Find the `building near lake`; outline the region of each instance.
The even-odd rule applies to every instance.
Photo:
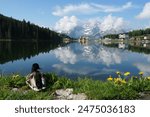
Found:
[[[113,39],[109,38],[105,37],[103,40],[103,41],[108,42],[112,40]]]
[[[149,35],[145,35],[144,38],[144,40],[150,40],[150,33]]]
[[[124,39],[122,40],[126,39],[129,39],[129,35],[124,33],[125,34],[119,34],[119,39]]]
[[[118,47],[119,49],[123,49],[127,48],[127,45],[125,43],[121,42],[119,44],[118,42]]]
[[[150,40],[150,34],[148,35],[135,36],[131,38],[130,39],[130,40],[135,41],[145,42],[149,42]]]
[[[81,36],[78,41],[79,43],[83,45],[87,45],[88,43],[88,37],[84,36]]]

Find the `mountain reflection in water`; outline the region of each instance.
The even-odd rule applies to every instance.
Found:
[[[71,43],[65,46],[53,45],[47,42],[35,42],[31,43],[27,42],[0,42],[0,72],[4,74],[19,73],[25,75],[30,72],[31,67],[32,63],[36,62],[40,64],[43,72],[53,72],[59,75],[67,76],[71,78],[75,78],[83,76],[87,76],[96,79],[106,79],[110,75],[117,77],[114,72],[118,71],[123,72],[130,71],[132,75],[138,74],[139,71],[143,71],[145,75],[150,75],[150,45],[148,42],[146,45],[134,43],[129,44],[119,43],[110,43],[102,44],[95,42],[90,42],[85,44],[75,43]]]

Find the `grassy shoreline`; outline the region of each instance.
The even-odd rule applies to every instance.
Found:
[[[87,95],[88,99],[95,100],[124,100],[139,99],[140,97],[140,92],[150,91],[150,77],[143,77],[142,75],[138,76],[133,76],[129,78],[127,80],[123,78],[108,78],[107,81],[94,80],[87,78],[79,78],[76,80],[72,80],[68,78],[64,77],[58,77],[57,75],[50,73],[45,74],[45,75],[47,79],[47,87],[46,89],[39,92],[36,92],[32,90],[26,85],[24,76],[17,75],[3,76],[0,77],[0,100],[50,100],[55,99],[55,98],[54,94],[57,89],[60,89],[73,88],[75,94],[78,93],[84,93]]]

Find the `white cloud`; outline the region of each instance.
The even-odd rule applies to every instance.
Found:
[[[121,17],[116,17],[109,14],[109,15],[103,18],[99,18],[87,20],[82,21],[84,20],[76,19],[78,18],[74,16],[68,17],[70,16],[65,16],[58,21],[55,25],[55,30],[58,32],[63,33],[67,33],[69,36],[78,38],[79,37],[86,34],[92,35],[103,32],[103,34],[112,33],[118,33],[124,30],[124,31],[128,29],[128,22],[126,21]]]
[[[109,15],[105,17],[101,23],[100,27],[102,31],[105,31],[113,29],[118,30],[123,29],[127,23],[128,22],[124,21],[122,17],[114,17],[111,15]]]
[[[52,67],[56,69],[58,73],[63,71],[64,72],[70,74],[74,74],[85,75],[92,76],[90,75],[95,76],[96,76],[108,74],[113,73],[118,70],[114,69],[103,68],[102,70],[98,70],[100,69],[95,67],[90,66],[79,66],[71,67],[65,64],[54,64]],[[90,67],[90,69],[88,68]]]
[[[121,6],[111,6],[99,4],[91,3],[86,3],[82,4],[84,3],[77,5],[72,5],[72,4],[64,6],[64,7],[57,6],[53,12],[52,13],[53,15],[58,16],[62,16],[69,15],[74,13],[79,14],[91,14],[101,12],[106,12],[110,13],[114,12],[118,12],[131,8],[133,6],[131,2],[127,2],[127,3]]]
[[[92,12],[94,10],[92,6],[88,4],[82,4],[78,5],[68,5],[63,7],[65,8],[60,8],[62,7],[58,6],[54,9],[56,10],[52,12],[53,15],[58,16],[63,16],[68,15],[68,14],[77,12],[85,14],[89,12]]]
[[[146,76],[150,75],[150,64],[137,63],[135,64],[138,69],[143,72],[144,72],[145,77]]]
[[[54,52],[53,52],[56,57],[57,58],[62,62],[66,64],[75,64],[77,60],[76,54],[69,48],[71,47],[61,47],[59,48],[54,50]]]
[[[133,7],[132,2],[127,2],[126,4],[119,7],[120,6],[116,7],[118,6],[112,6],[97,4],[92,4],[95,8],[96,9],[98,10],[96,11],[103,12],[109,12],[107,13],[112,12],[120,12],[127,9],[132,7],[132,5]]]
[[[87,75],[92,73],[90,72],[97,72],[100,70],[98,69],[93,67],[92,69],[92,66],[90,70],[89,67],[90,66],[77,66],[71,67],[67,65],[63,64],[54,64],[52,67],[58,70],[57,71],[57,72],[62,71],[70,74],[74,74]]]
[[[97,63],[95,64],[101,63],[107,66],[109,66],[115,64],[120,64],[122,62],[123,56],[125,60],[124,54],[125,56],[125,52],[122,56],[122,53],[117,49],[110,49],[99,46],[98,47],[92,46],[88,46],[88,45],[86,46],[81,46],[81,48],[78,48],[78,52],[74,52],[72,48],[70,46],[68,47],[61,47],[53,51],[53,53],[59,61],[60,60],[62,63],[67,64],[71,64],[75,65],[78,61],[82,61],[82,60],[86,62],[86,61],[92,63]]]
[[[120,52],[121,51],[119,51],[116,49],[109,49],[101,47],[95,47],[87,46],[83,46],[82,51],[81,50],[82,55],[78,55],[81,56],[76,58],[79,58],[85,61],[87,60],[89,62],[94,63],[98,63],[96,64],[101,63],[105,65],[108,66],[115,64],[120,64],[122,61],[122,56]]]
[[[75,16],[67,17],[69,16],[65,16],[62,18],[57,22],[56,21],[55,30],[56,30],[60,32],[67,32],[71,30],[75,27],[77,26],[78,20]]]
[[[150,19],[150,2],[146,3],[143,9],[139,14],[138,16],[137,14],[137,18],[140,19]]]
[[[104,64],[107,66],[109,66],[113,64],[119,64],[123,61],[121,61],[121,56],[119,52],[119,50],[118,52],[115,48],[113,51],[113,52],[109,50],[105,49],[101,49],[98,54],[99,55],[97,55],[99,60]]]

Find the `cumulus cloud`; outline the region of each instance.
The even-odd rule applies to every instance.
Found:
[[[80,46],[82,47],[78,48],[78,51],[76,52],[74,52],[71,46],[67,46],[69,47],[61,47],[53,51],[53,53],[59,61],[60,61],[64,64],[71,64],[76,65],[77,62],[82,61],[93,63],[96,64],[94,63],[98,64],[101,63],[107,66],[109,66],[115,64],[120,64],[122,62],[123,56],[125,60],[124,54],[125,56],[125,52],[122,56],[122,53],[117,49],[112,49],[111,47],[111,49],[100,46]]]
[[[143,9],[139,14],[138,16],[137,14],[137,18],[140,19],[150,19],[150,2],[146,3]]]
[[[150,64],[137,63],[135,64],[136,66],[139,70],[140,71],[145,72],[143,73],[147,76],[150,75]]]
[[[53,52],[56,57],[57,58],[62,62],[66,64],[75,64],[77,60],[76,54],[69,48],[71,47],[61,47],[59,48],[54,50],[54,52]]]
[[[124,28],[127,23],[128,22],[124,21],[122,17],[113,17],[110,13],[109,15],[105,17],[101,23],[100,27],[102,31],[105,31],[113,29],[118,30],[123,29],[123,26]]]
[[[86,60],[92,63],[101,63],[107,66],[109,66],[115,64],[120,64],[122,61],[122,56],[120,52],[121,51],[119,51],[116,49],[109,49],[101,47],[94,47],[88,46],[84,46],[82,49],[82,56],[80,56],[80,59],[83,59],[84,61]],[[78,56],[77,58],[79,58]]]
[[[58,73],[63,71],[64,72],[68,74],[72,74],[76,75],[74,74],[82,75],[95,76],[104,75],[108,74],[113,73],[117,70],[116,69],[112,69],[104,68],[101,70],[99,70],[99,68],[93,66],[86,66],[88,65],[84,66],[77,66],[71,67],[67,65],[63,64],[54,64],[52,67],[57,70]],[[90,67],[90,69],[88,68]]]
[[[56,21],[55,30],[56,30],[60,32],[61,34],[61,32],[65,32],[65,33],[71,30],[75,27],[77,26],[78,20],[75,16],[67,17],[69,16],[65,16],[62,18],[57,22]]]
[[[63,7],[57,6],[53,12],[52,13],[53,15],[58,16],[62,16],[69,15],[73,13],[80,14],[88,14],[102,12],[112,13],[113,12],[118,12],[131,8],[133,6],[131,2],[127,2],[127,3],[121,6],[112,6],[99,4],[91,3],[87,3],[75,5],[69,4],[71,5],[67,5]]]
[[[101,62],[107,66],[109,66],[113,64],[119,64],[123,61],[120,59],[122,59],[120,54],[119,51],[115,50],[113,52],[110,50],[105,49],[101,49],[98,54],[98,57]]]
[[[91,69],[89,69],[89,66],[77,66],[71,67],[67,65],[63,64],[54,64],[52,67],[56,69],[57,69],[58,72],[61,71],[65,72],[69,74],[74,74],[87,75],[92,73],[90,72],[97,72],[100,70],[94,67],[91,67]]]
[[[101,34],[103,32],[104,34],[111,33],[119,33],[123,30],[127,30],[128,28],[128,22],[126,21],[121,17],[116,17],[109,14],[109,15],[103,18],[98,18],[94,19],[86,20],[83,21],[79,19],[75,16],[65,16],[58,21],[55,25],[55,30],[58,32],[62,33],[66,33],[70,36],[78,38],[79,37],[85,34],[93,35],[99,33]]]

